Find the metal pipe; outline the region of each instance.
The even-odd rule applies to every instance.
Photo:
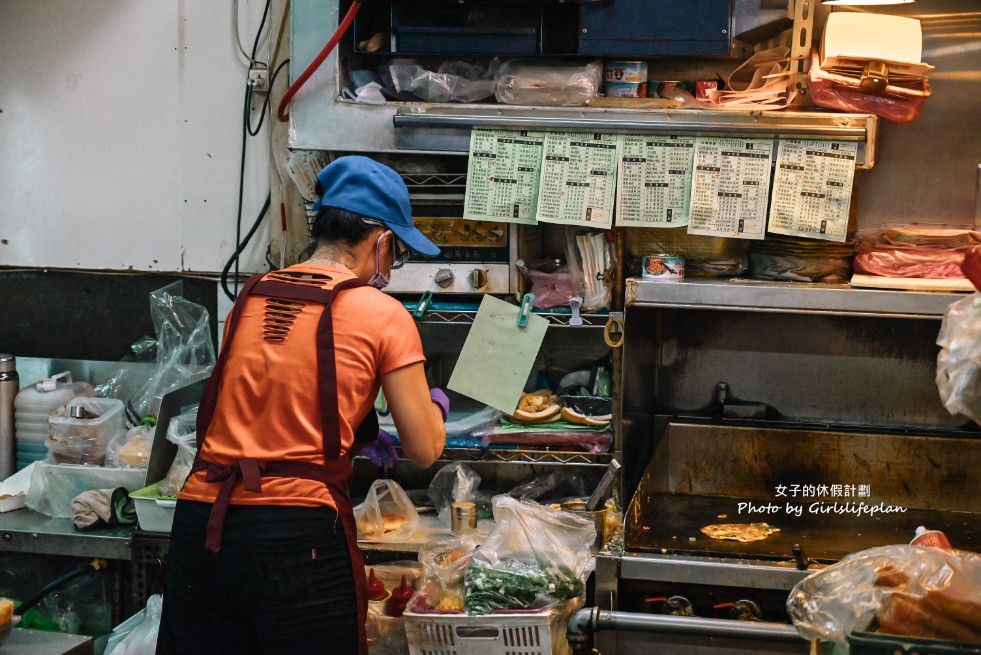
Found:
[[[730,620],[709,618],[646,614],[632,612],[610,611],[592,607],[579,610],[570,617],[567,632],[570,643],[581,643],[591,634],[604,630],[653,633],[676,634],[702,637],[725,638],[791,643],[799,642],[804,640],[793,626],[780,623]]]

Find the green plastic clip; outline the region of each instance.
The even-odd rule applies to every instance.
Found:
[[[530,293],[526,293],[522,299],[517,320],[517,326],[524,329],[527,325],[528,319],[534,300],[534,296]]]
[[[412,315],[416,318],[422,318],[427,313],[432,302],[432,292],[427,290],[422,295]]]

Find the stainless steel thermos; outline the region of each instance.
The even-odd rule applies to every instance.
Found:
[[[19,378],[16,368],[16,360],[14,356],[9,354],[0,354],[0,480],[6,479],[15,472],[15,434],[14,429],[15,413],[14,402],[19,390]]]

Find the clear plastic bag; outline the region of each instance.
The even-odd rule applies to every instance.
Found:
[[[105,466],[110,467],[133,468],[146,468],[148,464],[155,430],[153,427],[144,424],[135,427],[125,432],[121,432],[108,445],[105,457]]]
[[[946,309],[936,343],[941,347],[937,360],[936,384],[943,404],[951,414],[963,414],[981,425],[981,294],[974,293],[951,304]]]
[[[496,425],[502,415],[501,411],[488,406],[468,416],[452,421],[447,421],[445,425],[447,437],[470,437],[475,433],[492,426]]]
[[[506,495],[498,495],[492,499],[495,527],[473,554],[473,561],[465,576],[465,609],[469,615],[484,615],[496,609],[530,609],[546,607],[561,601],[580,597],[584,590],[584,570],[591,557],[590,548],[596,537],[594,522],[569,512],[549,509],[531,501],[520,501]]]
[[[577,296],[582,297],[582,311],[595,311],[609,308],[613,284],[615,255],[612,244],[607,242],[605,231],[567,228],[566,257],[574,285],[578,290]]]
[[[409,610],[415,612],[447,612],[458,613],[463,611],[464,585],[464,578],[478,544],[472,535],[463,535],[455,538],[431,540],[420,549],[418,557],[426,572],[424,583],[417,585],[417,592],[409,603]]]
[[[969,641],[973,633],[978,644],[981,640],[981,555],[964,551],[907,545],[890,545],[853,553],[836,564],[811,574],[792,589],[788,597],[787,610],[802,638],[836,642],[847,650],[846,637],[854,631],[865,631],[875,627],[881,632],[911,636]]]
[[[497,60],[492,61],[490,67],[486,69],[476,65],[460,61],[443,62],[435,72],[426,69],[413,60],[393,60],[387,68],[396,93],[410,93],[427,102],[477,102],[494,96],[495,86],[494,76],[497,66]]]
[[[106,649],[106,655],[154,655],[156,647],[161,619],[163,597],[159,594],[154,594],[148,599],[146,608],[129,619],[116,629],[109,638]]]
[[[463,463],[455,462],[442,467],[433,477],[428,488],[428,496],[432,501],[438,512],[438,519],[445,524],[450,524],[450,506],[455,502],[475,501],[477,490],[482,478],[470,467]]]
[[[569,300],[579,294],[572,273],[567,265],[561,265],[549,272],[532,269],[523,263],[519,263],[518,267],[521,272],[531,283],[531,287],[529,291],[534,297],[534,306],[538,308],[547,308],[565,305],[569,304]]]
[[[172,418],[168,427],[166,439],[178,447],[173,461],[159,487],[161,496],[176,497],[189,475],[197,453],[196,430],[196,422],[198,407],[194,405],[193,409],[183,412]]]
[[[519,105],[552,106],[584,106],[590,99],[598,94],[602,81],[602,62],[597,60],[586,63],[550,62],[523,60],[510,60],[502,64],[498,73],[494,96],[500,103]]]
[[[186,385],[208,377],[216,361],[208,314],[205,308],[182,297],[184,283],[176,282],[150,293],[150,310],[156,334],[155,349],[151,347],[152,340],[145,338],[134,344],[134,352],[139,349],[141,359],[148,360],[150,351],[155,351],[156,370],[148,377],[142,372],[122,369],[97,388],[97,395],[107,398],[117,398],[129,403],[140,418],[157,415],[163,396]]]
[[[573,471],[558,470],[564,467],[560,467],[540,475],[536,475],[508,491],[508,495],[519,500],[526,500],[539,501],[543,499],[558,500],[565,498],[581,498],[587,495],[581,474]]]
[[[399,484],[392,480],[381,479],[373,481],[364,502],[355,509],[355,513],[359,539],[374,541],[406,541],[410,539],[419,525],[419,516],[409,498]]]

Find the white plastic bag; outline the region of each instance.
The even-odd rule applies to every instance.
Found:
[[[109,637],[104,655],[154,655],[160,626],[162,609],[162,595],[154,594],[148,599],[146,608],[118,626]]]
[[[581,597],[585,587],[585,568],[591,558],[590,549],[597,535],[594,523],[574,513],[547,508],[531,501],[520,501],[505,494],[492,498],[495,527],[475,552],[465,579],[465,608],[468,615],[484,615],[496,609],[531,609],[547,607],[561,601]]]
[[[963,414],[981,425],[981,293],[974,293],[949,305],[945,313],[936,343],[941,346],[937,361],[936,381],[942,402],[950,414]]]
[[[177,452],[165,478],[160,483],[160,492],[162,496],[176,497],[190,473],[197,452],[196,431],[197,405],[191,410],[181,413],[173,418],[168,427],[166,438],[177,446]]]
[[[468,465],[457,462],[446,465],[435,474],[428,488],[427,495],[433,502],[437,510],[439,520],[448,526],[451,522],[450,509],[454,502],[475,501],[477,489],[481,481],[481,477]]]
[[[400,485],[392,480],[380,479],[374,481],[363,503],[355,509],[355,513],[359,539],[375,541],[387,541],[404,542],[411,538],[419,524],[419,516],[412,503]]]

